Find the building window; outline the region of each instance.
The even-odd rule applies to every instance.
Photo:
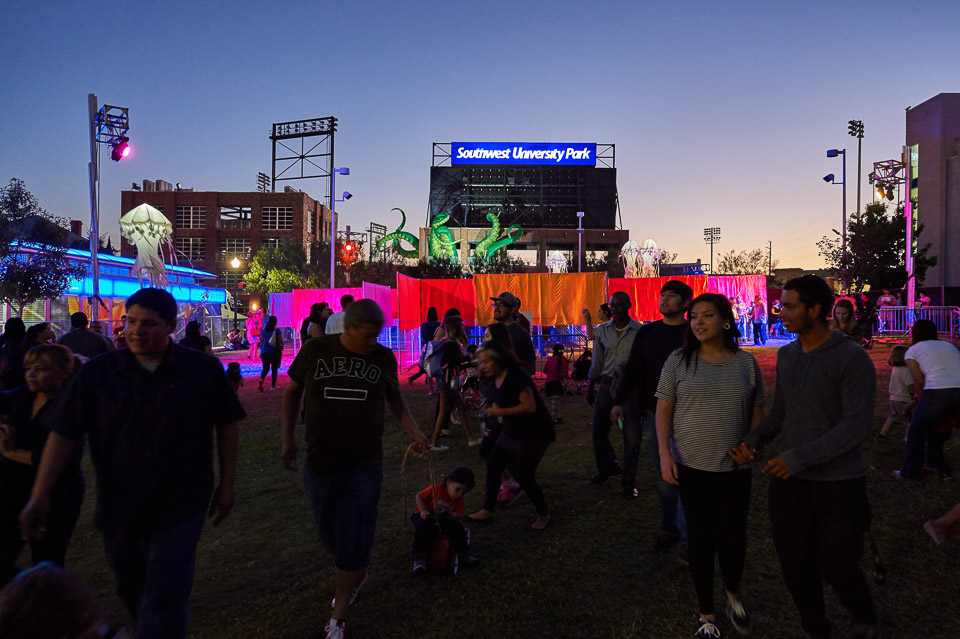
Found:
[[[261,244],[261,248],[272,249],[280,249],[282,245],[283,239],[281,238],[263,238]]]
[[[237,238],[229,237],[229,238],[219,238],[219,250],[218,261],[228,261],[236,257],[242,260],[249,260],[251,256],[250,238]]]
[[[187,229],[200,229],[205,228],[205,217],[206,213],[205,206],[176,206],[176,228]]]
[[[265,230],[293,230],[293,211],[292,207],[264,207],[262,210],[262,223],[261,228]]]
[[[237,283],[242,281],[246,274],[246,273],[239,270],[224,270],[220,271],[217,281],[219,287],[226,289],[232,293]],[[237,291],[241,293],[243,291]]]
[[[220,206],[218,224],[218,228],[232,230],[245,230],[250,228],[251,210],[250,206]]]
[[[188,260],[197,261],[203,261],[205,258],[205,238],[187,237],[179,237],[175,239],[175,248],[178,254],[185,256]]]

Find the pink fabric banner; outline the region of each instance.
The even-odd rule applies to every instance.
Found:
[[[630,317],[638,321],[648,322],[661,319],[659,308],[660,289],[668,280],[678,280],[687,284],[692,288],[694,297],[708,291],[708,278],[705,274],[692,276],[684,276],[641,278],[614,278],[608,280],[608,287],[610,295],[618,291],[623,291],[630,295],[631,301]],[[597,308],[590,308],[591,313],[596,317]]]
[[[729,299],[739,296],[744,304],[752,304],[755,296],[759,295],[768,313],[766,285],[766,275],[742,275],[738,276],[712,276],[707,279],[707,292],[722,294]]]
[[[293,293],[269,293],[269,305],[267,311],[269,315],[275,315],[278,319],[278,326],[283,327],[296,327],[298,330],[303,317],[298,318],[295,311]]]
[[[412,330],[418,328],[425,318],[425,310],[421,313],[421,303],[420,294],[421,288],[420,281],[421,280],[397,273],[397,312],[399,331]]]
[[[356,299],[363,299],[363,290],[360,286],[350,288],[320,289],[294,289],[292,293],[293,297],[293,311],[297,319],[294,325],[299,329],[300,323],[309,315],[310,307],[313,303],[327,302],[334,313],[342,310],[340,304],[341,297],[347,294],[351,295]]]
[[[392,304],[391,287],[364,282],[362,284],[362,299],[372,299],[379,305],[383,313],[385,326],[389,326],[392,319]]]

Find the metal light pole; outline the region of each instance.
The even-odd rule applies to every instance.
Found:
[[[336,197],[335,184],[336,174],[346,175],[350,175],[350,169],[346,167],[340,168],[333,168],[330,175],[331,179],[331,232],[330,239],[331,247],[330,270],[330,289],[335,288],[336,241],[337,233],[337,217],[335,205],[338,201],[344,201],[352,196],[345,192],[344,198],[338,200]]]
[[[848,131],[850,136],[858,138],[858,157],[857,190],[857,213],[858,219],[862,212],[860,208],[861,202],[861,185],[862,175],[861,160],[862,140],[864,136],[864,126],[862,121],[856,120],[852,120],[848,122]]]
[[[577,231],[578,235],[578,272],[582,272],[583,243],[582,245],[583,235],[582,220],[584,216],[584,211],[577,211],[578,223],[578,227]]]
[[[721,238],[721,231],[720,227],[704,228],[704,239],[706,243],[710,244],[710,272],[712,276],[716,272],[713,268],[714,250],[714,244],[718,242]]]
[[[841,263],[845,265],[846,257],[847,231],[846,196],[846,171],[845,167],[846,149],[831,149],[827,151],[827,158],[836,157],[842,155],[842,242]],[[832,173],[822,179],[828,183],[837,184]],[[845,287],[849,285],[845,272],[842,273]]]
[[[88,118],[90,141],[90,161],[88,165],[91,217],[89,241],[91,255],[93,304],[91,304],[91,320],[98,321],[100,300],[99,291],[99,262],[98,258],[99,242],[99,144],[110,145],[114,149],[110,157],[115,161],[119,161],[129,153],[128,139],[129,125],[129,108],[108,105],[98,108],[98,100],[96,94],[88,94]]]
[[[234,330],[238,330],[238,307],[239,301],[238,297],[239,281],[239,271],[235,279],[234,286]],[[235,269],[239,269],[241,264],[238,258],[235,256],[231,262],[231,266]]]

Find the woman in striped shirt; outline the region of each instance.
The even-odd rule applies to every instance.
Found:
[[[753,355],[739,349],[737,324],[730,303],[723,295],[707,293],[692,300],[684,346],[670,355],[664,366],[656,393],[658,400],[656,419],[663,480],[679,487],[688,526],[690,567],[698,600],[700,617],[695,638],[703,639],[720,637],[714,609],[714,557],[718,557],[727,598],[727,613],[735,628],[745,635],[751,628],[751,620],[739,597],[739,589],[746,553],[746,531],[751,485],[750,465],[739,466],[728,454],[740,441],[743,435],[762,421],[763,388],[759,365]]]

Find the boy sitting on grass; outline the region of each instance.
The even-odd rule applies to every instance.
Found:
[[[413,564],[413,571],[415,575],[423,574],[426,569],[426,558],[429,548],[444,535],[448,536],[460,561],[460,566],[470,566],[479,561],[470,554],[468,532],[461,522],[464,515],[464,497],[475,485],[474,473],[469,467],[457,466],[443,476],[443,482],[427,487],[416,495],[416,508],[411,517],[415,532],[412,548]]]

